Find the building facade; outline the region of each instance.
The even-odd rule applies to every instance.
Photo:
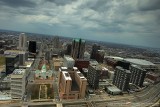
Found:
[[[115,70],[113,81],[113,84],[123,91],[127,91],[129,88],[129,82],[131,74],[129,70],[124,69],[121,67],[117,66]]]
[[[71,56],[75,59],[83,59],[85,50],[85,40],[81,39],[75,39],[72,41],[72,45]]]
[[[25,65],[26,57],[26,56],[25,52],[21,52],[20,54],[19,52],[19,65]]]
[[[28,50],[30,53],[36,53],[36,41],[29,41],[29,45]]]
[[[61,99],[81,99],[85,98],[85,94],[87,82],[87,80],[80,71],[76,70],[77,71],[72,70],[66,71],[61,70],[59,73],[59,95]]]
[[[145,69],[143,69],[137,65],[131,65],[130,69],[131,73],[131,75],[130,82],[140,87],[144,86],[143,85],[144,80],[147,72]]]
[[[27,43],[27,39],[25,35],[25,33],[21,33],[19,36],[19,49],[25,51],[26,49]]]
[[[88,67],[88,71],[87,78],[88,84],[91,88],[96,89],[99,87],[99,81],[101,70],[100,66],[96,65],[95,66],[90,64]]]
[[[15,69],[13,73],[11,75],[11,98],[14,99],[22,99],[24,94],[25,94],[26,80],[26,70],[24,69]]]
[[[63,65],[64,67],[73,68],[75,64],[75,61],[71,56],[66,55],[65,54],[64,59]]]
[[[95,43],[92,47],[91,56],[90,57],[91,59],[95,59],[96,58],[96,54],[98,51],[99,49],[100,51],[100,46],[96,44]]]
[[[7,55],[6,58],[6,62],[5,60],[6,66],[6,75],[11,74],[14,70],[18,68],[19,64],[19,55],[18,54],[16,55]]]

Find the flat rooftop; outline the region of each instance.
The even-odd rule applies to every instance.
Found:
[[[12,74],[13,75],[23,75],[24,74],[26,70],[24,69],[15,69]]]
[[[63,76],[64,74],[65,80],[72,80],[69,73],[66,71],[62,71]]]
[[[67,60],[75,61],[74,60],[71,56],[70,56],[66,55],[63,57]]]
[[[155,66],[155,64],[149,61],[143,59],[139,59],[129,58],[125,58],[124,60],[131,63],[138,65],[147,66]]]
[[[124,58],[116,56],[105,56],[105,58],[109,58],[117,60],[124,60]]]
[[[112,92],[120,92],[122,91],[118,88],[114,86],[111,86],[107,87],[108,90]]]

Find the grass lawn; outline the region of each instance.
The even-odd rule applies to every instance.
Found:
[[[34,99],[39,99],[39,94],[40,84],[37,84],[33,85],[32,89],[32,93],[31,97],[32,101]],[[50,84],[43,84],[47,86],[47,95],[48,99],[54,99],[54,91],[52,85],[50,88]]]

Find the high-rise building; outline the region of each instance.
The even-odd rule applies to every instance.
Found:
[[[99,86],[99,81],[101,70],[100,66],[98,65],[94,65],[90,64],[88,68],[87,80],[90,87],[94,89],[97,89]]]
[[[96,57],[96,53],[97,55],[98,50],[100,50],[100,46],[96,44],[95,43],[92,47],[91,56],[90,57],[91,59],[95,59]]]
[[[117,66],[115,70],[113,81],[113,84],[123,91],[127,91],[129,87],[129,79],[130,81],[131,72],[128,70],[124,69],[121,67]]]
[[[27,42],[26,43],[27,39],[25,35],[25,33],[21,33],[19,36],[19,48],[20,50],[24,50],[25,51],[26,50]]]
[[[26,81],[26,70],[24,69],[15,69],[11,75],[11,98],[14,99],[22,99],[22,97],[23,97],[25,93]]]
[[[85,40],[81,39],[75,39],[72,41],[72,45],[71,56],[75,59],[83,59],[85,50]]]
[[[17,54],[15,55],[7,55],[6,58],[6,62],[5,60],[6,66],[6,75],[11,74],[14,70],[18,68],[19,64],[19,55]]]
[[[20,52],[19,55],[19,65],[25,65],[25,52]]]
[[[143,69],[137,65],[131,65],[130,68],[131,75],[130,82],[138,86],[142,87],[143,85],[144,79],[146,75],[147,71],[144,69]]]
[[[97,62],[102,63],[103,63],[105,52],[104,50],[98,50],[96,53],[95,58]]]
[[[36,41],[29,41],[29,45],[28,50],[30,53],[36,53]]]
[[[64,67],[73,68],[75,64],[75,60],[70,56],[66,55],[64,57],[63,65]]]
[[[71,55],[72,44],[67,44],[66,54],[65,52],[66,55]]]
[[[87,80],[80,71],[76,70],[75,72],[75,70],[71,71],[72,70],[65,71],[61,70],[59,73],[59,94],[61,99],[78,99],[85,98],[85,94],[87,82]]]

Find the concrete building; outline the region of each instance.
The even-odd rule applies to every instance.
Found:
[[[117,66],[119,67],[116,67],[114,75],[113,84],[123,91],[127,91],[129,87],[129,83],[131,72],[129,70],[123,69],[124,68]]]
[[[103,63],[105,52],[104,50],[98,50],[96,53],[95,58],[97,62],[102,63]]]
[[[67,44],[66,54],[65,52],[66,55],[71,55],[72,45],[73,44]]]
[[[61,66],[63,66],[63,58],[53,58],[53,65],[55,70],[58,71]]]
[[[27,46],[27,39],[25,35],[25,33],[21,33],[19,36],[19,49],[25,51]]]
[[[109,86],[108,88],[107,86],[105,90],[108,91],[106,92],[112,95],[117,95],[122,93],[122,91],[118,88],[114,86]]]
[[[101,67],[99,65],[95,65],[95,66],[90,64],[88,68],[88,72],[87,77],[88,84],[91,88],[96,89],[99,87],[99,80],[101,71]]]
[[[75,64],[75,61],[71,56],[66,55],[65,54],[64,59],[63,65],[64,67],[73,68]]]
[[[146,75],[147,71],[144,69],[136,65],[131,65],[130,69],[131,75],[130,82],[138,86],[142,87],[143,85],[144,79]]]
[[[95,43],[92,47],[91,56],[90,57],[91,59],[95,59],[96,58],[96,54],[98,51],[99,49],[100,51],[100,46],[96,44]]]
[[[114,71],[108,70],[108,78],[112,80],[113,80],[114,76]]]
[[[85,94],[87,82],[87,80],[80,71],[79,71],[75,69],[75,72],[74,70],[62,71],[59,72],[59,94],[61,99],[81,99],[85,98]]]
[[[23,96],[25,92],[26,82],[26,80],[25,69],[15,69],[13,73],[11,75],[11,95],[12,99],[22,99]]]
[[[6,64],[5,63],[6,67],[6,75],[11,74],[17,67],[18,69],[19,63],[19,55],[17,54],[13,55],[9,55],[5,56],[6,60],[5,62]]]
[[[82,68],[88,68],[89,64],[89,61],[84,59],[78,59],[76,60],[75,61],[75,67],[77,67],[81,72],[82,70]]]
[[[79,58],[77,59],[83,59],[85,50],[85,40],[81,39],[75,39],[72,41],[72,45],[71,56],[75,59]]]
[[[158,67],[153,63],[149,61],[142,59],[126,58],[125,57],[124,61],[129,62],[134,65],[137,65],[142,68],[148,71],[157,71]]]
[[[84,59],[86,60],[90,60],[90,55],[86,50],[84,53]]]
[[[19,65],[25,65],[25,60],[26,62],[25,58],[26,60],[26,56],[25,52],[21,52],[20,54],[19,52]]]

